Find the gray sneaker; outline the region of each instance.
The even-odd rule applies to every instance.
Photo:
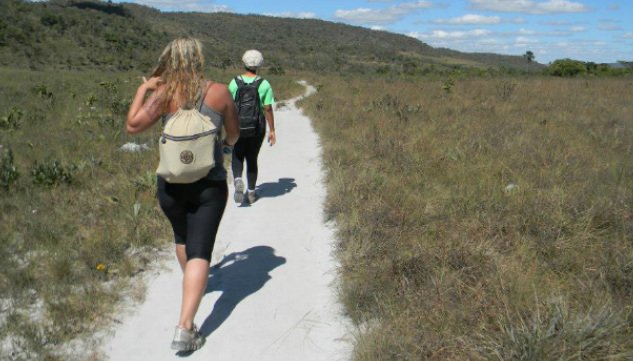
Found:
[[[203,346],[205,342],[205,338],[199,333],[196,326],[194,325],[192,330],[187,330],[176,326],[174,338],[171,344],[171,349],[179,351],[194,351],[199,349]]]
[[[258,199],[257,194],[255,190],[248,190],[246,195],[249,203],[252,204]]]
[[[241,178],[236,178],[234,182],[235,190],[234,197],[234,201],[239,204],[241,204],[244,200],[244,193],[245,187],[243,182]]]

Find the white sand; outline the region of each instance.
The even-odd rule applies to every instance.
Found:
[[[295,99],[275,112],[278,143],[272,147],[264,143],[259,158],[260,169],[258,183],[262,197],[252,206],[238,207],[232,200],[232,188],[213,254],[212,264],[222,263],[211,272],[208,293],[204,296],[195,321],[208,338],[202,349],[184,357],[188,360],[241,361],[342,361],[350,359],[352,342],[350,329],[336,300],[335,271],[336,264],[332,256],[334,238],[332,228],[324,223],[323,206],[326,191],[321,166],[319,140],[308,119],[294,106]],[[169,348],[178,317],[181,297],[181,273],[174,255],[158,276],[150,280],[145,302],[125,317],[101,350],[113,361],[153,360],[179,360],[184,358]]]

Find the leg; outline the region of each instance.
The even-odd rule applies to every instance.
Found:
[[[234,179],[242,177],[244,161],[245,157],[245,143],[243,139],[239,139],[235,145],[233,150],[232,157],[232,161],[231,166]]]
[[[184,244],[176,244],[176,255],[181,269],[183,273],[185,272],[185,268],[187,263],[186,252],[186,248]]]
[[[234,148],[232,155],[232,170],[233,174],[235,191],[234,196],[234,200],[237,204],[241,204],[244,199],[244,183],[242,179],[243,170],[245,155],[246,147],[248,143],[246,139],[239,139]]]
[[[261,137],[248,138],[249,143],[245,153],[247,168],[248,191],[253,191],[255,190],[258,173],[258,155],[262,145],[264,137],[262,135]]]
[[[183,278],[183,296],[180,317],[178,327],[189,330],[193,329],[193,320],[206,289],[209,269],[209,261],[199,258],[195,258],[187,261]]]
[[[228,195],[228,189],[225,181],[216,182],[204,181],[208,185],[200,192],[198,206],[191,208],[187,216],[188,223],[187,236],[187,242],[185,250],[187,260],[183,280],[183,291],[181,311],[178,326],[187,329],[192,329],[193,321],[202,297],[205,293],[209,274],[209,264],[218,228],[225,208]]]
[[[182,271],[184,272],[186,263],[185,246],[187,231],[187,220],[186,209],[182,195],[178,192],[178,188],[168,184],[161,178],[159,177],[157,182],[158,186],[157,192],[161,208],[171,224],[176,245],[176,255]]]

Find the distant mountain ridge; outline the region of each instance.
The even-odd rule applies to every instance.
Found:
[[[203,41],[208,62],[215,66],[222,67],[237,65],[242,52],[250,47],[260,49],[265,55],[267,64],[277,70],[287,69],[330,72],[335,71],[425,73],[462,67],[527,69],[524,57],[493,54],[463,53],[452,50],[434,48],[416,39],[403,35],[314,19],[298,19],[224,13],[164,13],[151,8],[135,4],[115,4],[97,1],[52,0],[48,2],[29,2],[22,0],[3,0],[0,4],[0,65],[39,68],[100,68],[116,70],[151,67],[162,48],[172,38],[185,35],[198,37]],[[541,64],[532,63],[531,67],[536,68]]]

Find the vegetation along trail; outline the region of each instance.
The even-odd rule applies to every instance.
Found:
[[[195,321],[207,340],[203,348],[188,356],[187,360],[273,360],[278,361],[289,360],[349,360],[351,351],[351,340],[335,292],[335,262],[331,254],[335,233],[323,220],[322,206],[326,192],[321,173],[321,152],[317,136],[311,127],[310,120],[297,109],[294,99],[281,105],[276,112],[278,143],[273,147],[263,145],[260,157],[259,189],[261,198],[251,206],[237,206],[230,197],[214,250],[208,288]],[[103,350],[110,360],[176,360],[180,358],[170,347],[180,301],[181,272],[174,257],[159,275],[150,281],[145,302],[130,313],[122,315],[122,323],[114,331],[113,337],[104,344]]]

